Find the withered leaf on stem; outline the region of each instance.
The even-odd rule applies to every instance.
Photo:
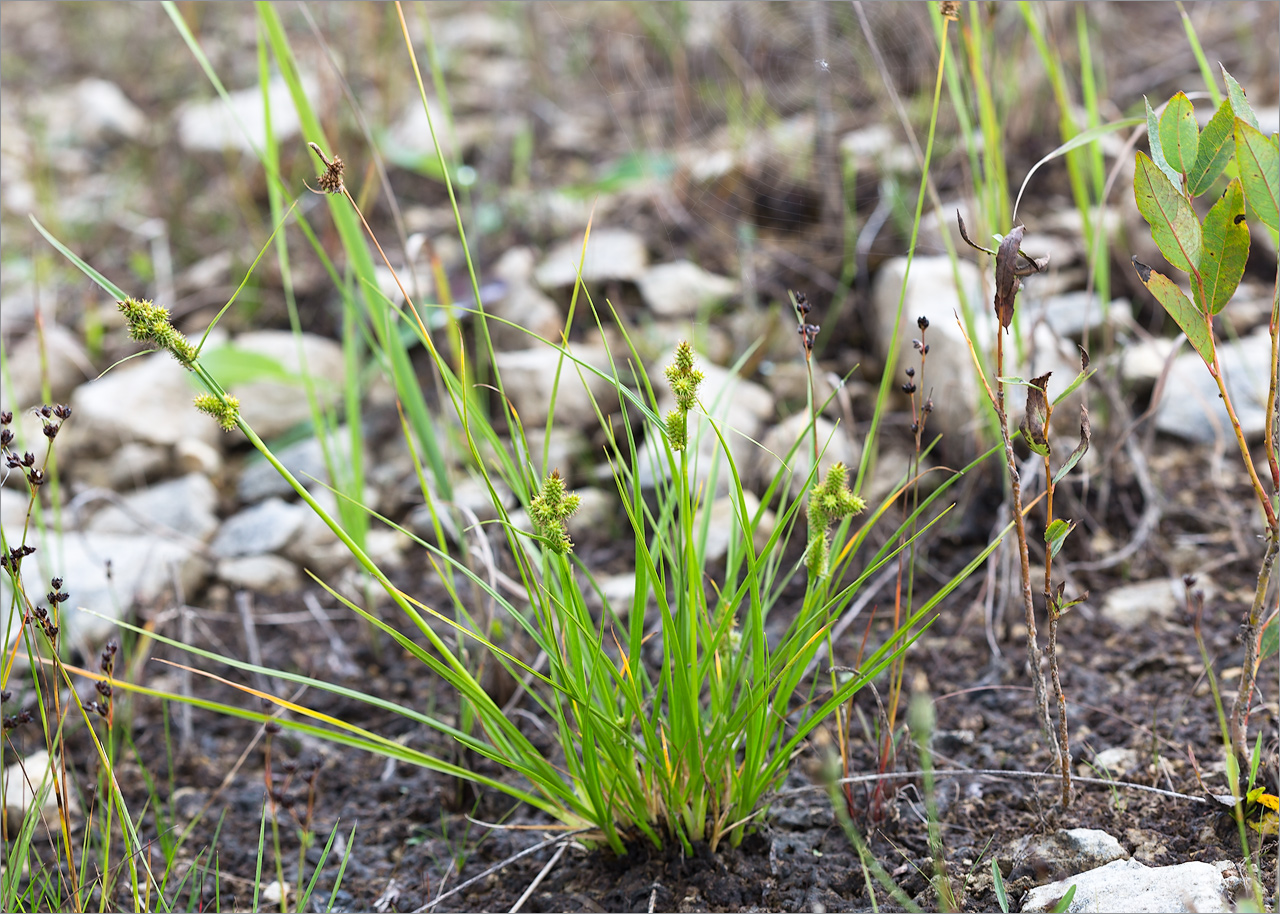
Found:
[[[1020,225],[1013,228],[1000,243],[996,256],[996,277],[995,310],[1002,328],[1007,329],[1012,321],[1015,297],[1021,286],[1021,276],[1027,274],[1019,272],[1018,266],[1019,248],[1026,228]]]
[[[1026,410],[1020,428],[1026,442],[1031,449],[1042,456],[1049,456],[1050,446],[1047,437],[1047,426],[1049,411],[1046,393],[1047,383],[1052,371],[1030,381],[1027,390]]]
[[[1054,475],[1052,479],[1054,486],[1072,470],[1089,449],[1091,435],[1090,422],[1087,409],[1082,403],[1081,410],[1080,433],[1080,440],[1063,465]]]

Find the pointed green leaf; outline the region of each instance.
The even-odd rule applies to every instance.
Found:
[[[1182,177],[1180,173],[1170,166],[1163,151],[1159,125],[1156,114],[1144,97],[1148,130],[1148,138],[1151,158],[1175,187],[1181,186]]]
[[[1207,191],[1222,172],[1234,151],[1234,113],[1229,100],[1224,100],[1206,126],[1200,136],[1196,160],[1187,176],[1187,191],[1194,197]]]
[[[1275,145],[1256,128],[1237,116],[1234,122],[1236,156],[1245,198],[1249,208],[1255,217],[1274,230],[1280,229],[1280,213],[1277,208],[1280,197],[1280,156]]]
[[[1081,405],[1081,425],[1080,440],[1063,465],[1052,477],[1053,484],[1057,485],[1076,465],[1089,449],[1091,436],[1090,424],[1087,407]]]
[[[1074,523],[1059,518],[1054,520],[1045,531],[1044,538],[1046,543],[1049,548],[1050,558],[1056,558],[1062,547],[1067,537],[1075,527]]]
[[[1137,207],[1152,229],[1152,236],[1163,255],[1175,267],[1189,273],[1197,269],[1200,256],[1202,239],[1200,222],[1189,203],[1158,169],[1150,157],[1139,151],[1136,155],[1134,190]]]
[[[1193,285],[1199,310],[1218,314],[1231,298],[1241,279],[1249,251],[1250,237],[1245,218],[1245,208],[1240,179],[1234,179],[1206,216],[1203,226],[1203,244],[1200,267],[1204,290],[1204,300],[1200,302],[1198,289]]]
[[[1243,119],[1256,129],[1260,129],[1260,124],[1247,99],[1244,90],[1225,68],[1220,65],[1226,82],[1229,100],[1236,116]]]
[[[1280,651],[1280,628],[1277,617],[1272,617],[1270,621],[1264,626],[1259,642],[1258,658],[1260,662]]]
[[[1180,92],[1171,98],[1160,118],[1159,129],[1161,149],[1168,163],[1174,170],[1183,174],[1188,174],[1196,160],[1199,138],[1199,132],[1194,113],[1193,105],[1184,93]]]
[[[1213,363],[1214,346],[1208,320],[1195,306],[1174,282],[1133,257],[1133,264],[1142,282],[1153,294],[1186,335],[1192,346],[1207,364]]]

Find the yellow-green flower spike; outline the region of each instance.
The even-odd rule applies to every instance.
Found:
[[[698,388],[704,377],[703,373],[694,368],[694,352],[687,341],[681,341],[676,348],[672,364],[666,368],[665,373],[680,411],[686,413],[693,409],[696,404]]]
[[[530,503],[529,516],[537,532],[552,551],[561,555],[572,550],[573,544],[565,528],[564,521],[576,512],[580,504],[580,496],[567,493],[563,478],[556,469],[546,479],[539,493]]]
[[[150,342],[169,352],[182,364],[189,367],[196,357],[196,351],[187,338],[172,326],[168,309],[150,302],[129,298],[118,302],[118,309],[125,318],[130,337],[141,342]]]
[[[678,409],[673,409],[666,415],[666,429],[670,447],[675,451],[683,451],[687,446],[687,430],[686,413]]]
[[[196,408],[214,417],[224,431],[230,431],[236,427],[238,416],[239,399],[232,396],[226,396],[225,400],[211,394],[206,393],[197,395],[193,401]]]
[[[807,508],[809,523],[809,535],[806,553],[806,564],[811,574],[817,577],[825,577],[828,572],[827,564],[829,556],[828,527],[833,521],[862,512],[866,507],[865,500],[851,492],[846,484],[847,470],[844,464],[838,462],[830,468],[822,484],[812,491]]]

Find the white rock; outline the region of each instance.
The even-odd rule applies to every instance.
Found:
[[[283,884],[278,880],[274,880],[262,889],[260,899],[263,904],[274,906],[280,904],[282,900],[288,896],[290,888],[287,883]]]
[[[217,492],[211,481],[201,474],[194,473],[123,496],[122,505],[111,504],[99,511],[86,527],[92,532],[134,534],[153,532],[156,525],[201,541],[207,540],[218,527],[216,512]]]
[[[799,495],[813,466],[813,425],[808,414],[802,412],[792,416],[767,431],[757,455],[755,478],[761,486],[766,486],[785,463],[791,474],[789,490],[793,496]],[[815,485],[819,484],[832,465],[840,461],[853,471],[850,475],[851,482],[861,455],[861,445],[850,440],[842,428],[819,416],[816,421],[819,455],[819,477]]]
[[[955,272],[948,257],[916,257],[912,264],[902,308],[893,388],[905,381],[904,369],[919,366],[919,356],[912,347],[912,340],[920,337],[916,319],[926,317],[930,323],[925,337],[930,347],[924,375],[925,395],[930,391],[935,404],[928,426],[949,436],[959,435],[974,423],[980,406],[986,408],[985,393],[981,393],[971,356],[956,320],[962,313],[955,278],[958,274],[974,318],[974,344],[982,355],[991,349],[996,321],[977,267],[967,260],[958,261]],[[907,259],[893,258],[881,266],[873,285],[874,334],[878,353],[887,357],[892,339]]]
[[[1096,754],[1092,760],[1080,763],[1077,767],[1078,774],[1087,777],[1110,777],[1119,778],[1138,766],[1139,758],[1136,750],[1126,747],[1111,747]]]
[[[639,290],[650,310],[663,317],[695,317],[704,307],[716,304],[736,294],[740,285],[734,280],[711,273],[686,259],[649,267],[638,279]]]
[[[63,590],[71,598],[62,605],[60,624],[63,639],[75,643],[86,656],[95,656],[103,641],[115,632],[114,620],[136,604],[152,604],[171,592],[176,582],[187,596],[196,592],[208,571],[210,565],[187,544],[152,535],[135,536],[93,533],[49,534],[46,541],[29,538],[39,551],[22,561],[23,589],[39,602],[54,576],[63,577]],[[10,606],[10,583],[7,575],[0,582],[0,598],[5,606]]]
[[[1157,429],[1191,441],[1212,443],[1219,434],[1229,441],[1233,438],[1228,415],[1220,399],[1217,386],[1199,355],[1188,351],[1175,360],[1156,417]],[[1265,429],[1265,410],[1271,355],[1271,341],[1265,327],[1238,342],[1219,343],[1219,352],[1225,383],[1246,436],[1253,440],[1261,437]]]
[[[1048,871],[1054,873],[1071,873],[1094,869],[1116,860],[1127,858],[1129,854],[1113,836],[1102,830],[1083,828],[1060,829],[1052,834],[1030,838],[1016,857],[1015,866],[1030,866],[1037,871]]]
[[[59,439],[65,435],[71,439],[70,449],[109,455],[127,442],[170,447],[185,439],[195,439],[217,448],[223,435],[215,420],[194,408],[191,401],[198,392],[187,372],[168,353],[157,352],[133,360],[116,367],[103,376],[78,386],[71,397],[73,415]]]
[[[277,555],[266,554],[245,556],[219,560],[216,567],[217,578],[235,588],[249,590],[257,593],[278,595],[295,591],[301,587],[302,579],[297,566],[289,560]]]
[[[1180,577],[1141,582],[1114,588],[1103,599],[1100,615],[1119,627],[1127,629],[1134,629],[1148,624],[1156,618],[1176,618],[1185,606],[1186,587]],[[1206,575],[1199,575],[1194,587],[1205,592],[1207,598],[1211,598],[1215,591],[1214,582]]]
[[[40,108],[48,118],[49,126],[48,141],[55,145],[80,145],[93,142],[111,135],[137,140],[146,132],[147,118],[117,84],[98,78],[87,78],[69,89],[52,94],[41,102]]]
[[[1131,384],[1150,386],[1155,383],[1162,373],[1171,353],[1180,345],[1177,340],[1163,337],[1154,337],[1126,344],[1121,355],[1120,372],[1123,379]]]
[[[229,93],[228,103],[219,98],[182,105],[177,114],[179,140],[184,149],[194,152],[221,152],[227,148],[237,149],[248,154],[266,149],[265,111],[261,89],[256,86]],[[272,128],[277,141],[287,140],[299,134],[300,125],[288,86],[282,76],[269,81],[267,92],[271,107]],[[318,82],[309,74],[302,74],[301,79],[305,95],[314,101],[318,98]]]
[[[329,483],[329,476],[324,458],[324,449],[320,440],[313,437],[293,444],[274,452],[278,460],[310,491],[316,490],[320,483]],[[294,489],[269,461],[256,455],[245,467],[237,485],[237,493],[242,502],[253,503],[271,497],[292,497]],[[348,464],[351,456],[349,427],[343,426],[335,431],[330,443],[330,455],[341,464]]]
[[[579,531],[580,538],[584,539],[592,538],[601,539],[617,533],[621,529],[630,529],[625,519],[625,513],[616,492],[607,492],[600,488],[589,487],[575,490],[580,499],[579,509],[569,521],[570,526]]]
[[[55,828],[59,820],[58,811],[58,799],[52,787],[52,773],[54,768],[47,750],[40,750],[22,760],[6,766],[4,774],[4,799],[6,815],[12,833],[16,834],[16,824],[21,823],[27,811],[35,801],[42,787],[49,785],[49,790],[40,809],[41,819],[48,828]],[[69,790],[67,798],[72,820],[80,818],[80,808],[75,790]]]
[[[1234,871],[1234,865],[1190,862],[1174,866],[1148,867],[1135,860],[1114,860],[1104,866],[1031,890],[1025,897],[1021,910],[1025,912],[1051,911],[1072,884],[1076,887],[1075,896],[1067,911],[1073,914],[1122,911],[1137,914],[1148,912],[1224,912],[1232,910],[1228,889],[1232,882],[1223,871]]]
[[[627,230],[603,228],[592,231],[588,242],[586,256],[582,266],[582,278],[584,282],[595,283],[613,280],[638,281],[648,264],[648,254],[644,240],[639,234]],[[578,265],[582,257],[582,242],[580,237],[568,240],[554,248],[537,268],[535,274],[538,285],[545,289],[570,287],[576,282]]]
[[[282,370],[282,377],[265,378],[230,386],[227,392],[239,398],[241,415],[260,437],[267,440],[285,433],[302,422],[310,422],[311,414],[302,375],[304,368],[311,378],[322,409],[335,406],[342,395],[345,367],[341,345],[333,340],[304,332],[298,339],[288,331],[256,331],[242,334],[235,338],[232,347],[274,360]],[[299,338],[302,352],[299,356]]]
[[[621,573],[597,579],[596,583],[604,597],[605,603],[619,619],[624,620],[628,618],[633,607],[635,594],[635,573]]]
[[[1132,309],[1128,299],[1122,298],[1111,301],[1104,312],[1103,305],[1095,296],[1081,290],[1066,293],[1038,301],[1033,299],[1025,316],[1035,321],[1042,317],[1058,337],[1076,339],[1082,338],[1086,325],[1094,332],[1105,323],[1122,326],[1132,321]]]
[[[512,400],[526,430],[545,425],[554,391],[555,395],[555,423],[578,428],[593,427],[597,421],[591,398],[598,401],[601,411],[607,414],[617,403],[617,395],[612,383],[574,361],[579,360],[607,374],[610,370],[608,352],[601,346],[570,344],[570,351],[574,358],[565,357],[560,371],[559,390],[555,391],[556,371],[562,354],[551,346],[497,353],[495,363],[500,373],[507,396]]]
[[[173,454],[178,470],[185,473],[199,473],[211,477],[217,474],[222,468],[222,457],[218,450],[206,442],[195,439],[183,439],[174,445]]]
[[[915,156],[909,147],[897,141],[893,130],[882,123],[846,133],[840,140],[840,150],[858,169],[879,168],[886,171],[909,173],[918,166]]]
[[[494,16],[485,11],[466,12],[441,20],[434,28],[436,45],[440,48],[461,51],[490,51],[509,52],[520,44],[522,37],[520,30],[511,19]]]
[[[560,341],[565,319],[557,303],[539,289],[525,281],[508,285],[505,295],[486,304],[491,315],[501,319],[488,321],[489,330],[497,350],[502,351],[526,349],[540,344],[537,336],[554,344]]]
[[[736,496],[727,495],[717,498],[711,506],[704,557],[707,562],[718,562],[727,556],[731,541],[743,541],[743,529],[738,517],[738,506]],[[775,518],[773,511],[765,511],[752,529],[753,545],[757,552],[764,547],[774,528]],[[743,491],[748,526],[759,510],[760,506],[759,498],[751,491]],[[701,519],[695,523],[695,536],[700,535]]]
[[[79,339],[59,324],[47,321],[44,330],[45,361],[53,402],[63,402],[69,397],[76,385],[95,374],[86,352]],[[5,350],[8,361],[6,379],[12,379],[12,385],[6,384],[3,398],[5,407],[17,412],[41,404],[42,394],[42,362],[38,335],[33,332]]]
[[[223,558],[265,554],[284,548],[302,528],[311,509],[303,504],[288,503],[279,498],[272,497],[227,519],[219,530],[210,547],[213,554]]]

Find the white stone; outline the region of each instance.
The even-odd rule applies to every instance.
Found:
[[[95,375],[87,354],[79,339],[58,323],[46,321],[43,335],[48,378],[53,403],[63,402],[69,397],[76,385]],[[18,412],[41,404],[43,374],[39,335],[33,331],[11,347],[6,347],[7,367],[5,378],[12,381],[11,385],[6,383],[3,398],[5,408]]]
[[[100,510],[86,526],[91,532],[135,534],[154,531],[156,526],[205,542],[218,526],[216,511],[218,494],[211,481],[203,475],[194,473],[123,496],[121,505],[112,504]]]
[[[1102,830],[1083,828],[1060,829],[1052,834],[1033,838],[1027,841],[1026,847],[1018,856],[1020,862],[1031,865],[1035,869],[1047,869],[1053,872],[1078,872],[1094,869],[1116,860],[1126,859],[1129,855],[1116,838]]]
[[[304,370],[310,377],[322,409],[334,407],[342,396],[345,368],[341,345],[333,340],[306,332],[295,338],[291,332],[274,330],[245,333],[236,337],[230,347],[274,360],[281,369],[280,377],[268,377],[229,386],[228,392],[240,399],[240,414],[260,437],[267,440],[283,434],[303,422],[311,422],[311,413],[302,374]]]
[[[1122,379],[1131,384],[1148,386],[1155,383],[1162,373],[1170,355],[1179,345],[1178,340],[1162,337],[1155,337],[1133,342],[1125,346],[1121,355],[1120,371]]]
[[[561,360],[560,350],[547,346],[495,354],[495,365],[501,375],[504,390],[514,404],[526,431],[545,424],[555,393],[555,423],[577,428],[593,427],[598,420],[591,399],[597,401],[602,412],[606,414],[618,403],[613,383],[578,363],[580,361],[607,374],[611,371],[607,351],[601,346],[569,344],[573,358],[565,356],[560,367],[559,388],[555,389],[557,367]]]
[[[195,472],[211,477],[217,474],[222,469],[222,459],[220,451],[206,442],[196,439],[183,439],[174,445],[173,454],[178,470],[185,473]]]
[[[794,497],[800,494],[813,467],[813,423],[809,414],[801,412],[776,425],[767,432],[757,453],[755,478],[761,486],[767,486],[784,464],[790,472],[789,490]],[[846,435],[844,429],[819,416],[816,421],[819,456],[819,477],[813,485],[819,484],[834,463],[841,462],[851,470],[850,477],[851,482],[861,455],[861,446]]]
[[[704,308],[737,294],[740,285],[735,281],[709,272],[686,259],[650,267],[637,279],[641,295],[652,312],[664,317],[694,317]]]
[[[193,152],[221,152],[229,147],[252,155],[255,149],[264,152],[266,143],[265,112],[261,88],[253,87],[229,93],[227,103],[220,97],[206,101],[187,103],[180,108],[177,114],[179,140],[184,149]],[[281,76],[269,81],[267,92],[271,107],[272,128],[276,141],[284,141],[300,134],[300,124],[288,85]],[[309,74],[302,74],[301,78],[304,94],[314,102],[318,97],[318,81]]]
[[[978,382],[973,361],[956,319],[963,314],[955,280],[957,272],[974,319],[974,344],[985,360],[994,339],[995,317],[976,265],[961,259],[954,267],[948,257],[916,257],[912,264],[901,311],[893,390],[905,380],[904,369],[919,366],[919,354],[913,349],[912,340],[921,337],[916,320],[923,315],[930,323],[925,337],[930,347],[924,374],[924,393],[935,401],[928,426],[949,436],[959,435],[974,424],[980,406],[986,410],[986,398]],[[881,266],[873,285],[874,337],[878,354],[888,357],[906,266],[906,258],[893,258]]]
[[[1118,778],[1137,767],[1140,759],[1136,750],[1126,747],[1112,747],[1098,752],[1090,762],[1081,762],[1077,767],[1077,771],[1082,777],[1109,777]]]
[[[1200,356],[1194,352],[1187,352],[1175,359],[1156,417],[1156,429],[1191,441],[1211,443],[1220,435],[1229,442],[1233,439],[1228,415],[1219,395],[1218,387]],[[1235,342],[1220,342],[1218,348],[1225,384],[1246,437],[1250,439],[1260,438],[1265,430],[1265,408],[1271,358],[1271,340],[1265,327],[1250,336]]]
[[[1103,305],[1096,296],[1082,290],[1060,294],[1040,301],[1032,300],[1025,316],[1034,321],[1042,317],[1055,334],[1062,338],[1081,339],[1087,324],[1094,335],[1106,323],[1122,326],[1132,322],[1132,308],[1127,298],[1115,299],[1108,304],[1104,315]]]
[[[711,506],[704,557],[706,562],[718,562],[727,556],[731,541],[743,542],[743,528],[738,516],[738,503],[735,496],[725,495],[716,499]],[[758,553],[763,548],[773,531],[775,520],[774,512],[765,510],[752,530],[753,546]],[[747,514],[747,522],[749,526],[761,507],[759,499],[752,491],[743,491],[743,498]],[[695,536],[701,535],[701,518],[695,522]]]
[[[324,449],[320,440],[313,437],[293,444],[274,452],[276,457],[287,470],[311,492],[330,481],[324,457]],[[270,462],[255,453],[242,472],[237,485],[237,494],[243,502],[252,503],[271,497],[293,497],[294,489]],[[343,426],[336,430],[330,441],[330,455],[341,465],[349,464],[351,451],[349,427]]]
[[[147,118],[117,84],[98,78],[86,78],[67,90],[57,92],[44,99],[39,106],[47,118],[49,128],[47,140],[54,145],[79,145],[93,142],[112,135],[135,140],[141,139],[147,128]]]
[[[194,408],[191,401],[198,392],[190,374],[167,353],[157,352],[137,358],[116,367],[104,375],[77,387],[71,398],[73,414],[58,441],[68,436],[70,449],[109,455],[128,442],[169,447],[184,439],[194,439],[216,447],[220,445],[223,433],[214,419]]]
[[[219,530],[210,547],[213,554],[225,558],[272,553],[285,547],[301,530],[311,509],[303,504],[288,503],[279,498],[272,497],[227,519]]]
[[[235,588],[249,590],[256,593],[276,595],[292,592],[300,588],[302,580],[298,567],[292,562],[278,555],[265,554],[245,556],[219,560],[216,567],[217,578]]]
[[[12,834],[16,834],[17,828],[36,799],[42,787],[48,785],[49,789],[39,812],[46,827],[56,828],[59,820],[58,799],[54,790],[51,776],[54,768],[47,750],[40,750],[25,758],[6,766],[4,773],[4,799],[6,816]],[[72,820],[80,818],[80,808],[75,790],[68,790],[67,797]]]
[[[136,536],[94,533],[49,534],[44,540],[31,536],[28,541],[39,550],[22,561],[23,589],[38,602],[48,590],[52,576],[63,577],[63,590],[70,598],[62,604],[60,622],[63,640],[76,644],[86,656],[95,656],[101,645],[115,630],[114,620],[136,604],[152,604],[173,591],[176,583],[187,596],[196,593],[210,566],[189,544],[153,535]],[[0,599],[6,607],[10,606],[10,583],[7,575],[0,579]]]
[[[489,320],[488,327],[496,349],[500,351],[520,350],[539,345],[539,338],[552,343],[560,342],[565,319],[557,303],[539,289],[526,282],[510,284],[502,297],[485,303],[490,315],[501,320]]]
[[[460,51],[486,51],[509,52],[520,45],[522,38],[520,30],[511,19],[494,16],[486,12],[477,10],[462,13],[442,20],[434,26],[435,42],[439,48]]]
[[[1101,608],[1101,616],[1121,628],[1132,629],[1149,624],[1153,620],[1161,618],[1176,618],[1185,606],[1186,587],[1180,576],[1141,582],[1114,588],[1104,596]],[[1206,575],[1199,575],[1194,587],[1204,591],[1208,600],[1215,592],[1213,581]]]
[[[274,906],[280,904],[283,899],[287,898],[290,890],[289,884],[285,883],[283,884],[278,880],[274,880],[263,888],[260,897],[261,902],[266,905]]]
[[[1074,899],[1066,910],[1071,914],[1120,911],[1141,914],[1160,912],[1225,912],[1233,910],[1228,890],[1233,881],[1223,872],[1227,867],[1234,871],[1234,865],[1190,862],[1172,866],[1148,867],[1135,860],[1124,859],[1033,889],[1025,896],[1021,910],[1025,912],[1046,912],[1052,909],[1073,884],[1076,888]]]
[[[648,255],[644,239],[637,233],[621,229],[602,228],[593,230],[588,241],[585,261],[581,262],[583,282],[596,283],[613,280],[620,281],[638,281],[648,264]],[[582,241],[580,236],[565,241],[548,253],[535,272],[536,281],[543,289],[555,289],[573,286],[576,281],[578,265],[582,259]]]

